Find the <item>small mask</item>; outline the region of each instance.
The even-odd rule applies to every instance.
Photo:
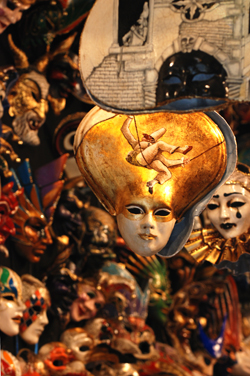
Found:
[[[74,147],[77,163],[84,177],[96,195],[110,213],[117,216],[118,227],[123,238],[132,251],[143,256],[150,256],[159,252],[163,256],[170,256],[178,252],[185,243],[192,228],[194,215],[197,215],[209,200],[214,191],[234,169],[236,160],[235,140],[230,128],[215,112],[211,114],[212,119],[203,113],[196,113],[180,115],[163,113],[159,113],[129,117],[109,113],[95,107],[85,116],[76,133]],[[233,150],[232,154],[227,151]]]
[[[212,226],[199,230],[193,232],[185,247],[192,256],[199,262],[207,260],[222,267],[227,267],[231,270],[235,270],[235,273],[242,273],[249,270],[249,262],[248,260],[250,251],[249,240],[249,236],[250,222],[248,213],[250,208],[250,167],[239,162],[234,172],[229,178],[214,194],[206,208],[206,214]]]
[[[97,313],[101,308],[104,304],[105,300],[103,295],[101,291],[100,291],[95,287],[84,282],[78,282],[77,289],[78,297],[73,303],[70,308],[70,315],[72,320],[77,322],[95,317]]]
[[[36,344],[39,340],[39,338],[43,332],[45,327],[48,323],[47,310],[50,305],[50,300],[49,293],[45,286],[42,282],[30,275],[24,275],[20,278],[22,279],[24,304],[25,304],[26,308],[23,314],[20,327],[20,335],[23,340],[29,344]]]
[[[22,18],[23,12],[29,8],[31,4],[35,2],[35,1],[31,0],[26,2],[24,1],[11,1],[3,0],[2,2],[1,0],[0,13],[0,34],[4,32],[9,25],[14,24],[20,20]]]
[[[52,342],[42,346],[39,351],[38,354],[40,358],[44,363],[47,370],[51,376],[59,376],[63,375],[67,376],[74,375],[78,376],[83,375],[85,376],[86,372],[85,368],[83,363],[75,360],[71,350],[66,347],[63,343],[59,342]]]
[[[72,350],[73,354],[77,360],[81,361],[85,364],[87,363],[92,349],[93,349],[94,345],[94,341],[93,337],[89,334],[82,328],[73,328],[65,331],[60,338],[61,342],[63,342],[67,347],[68,348]]]
[[[1,331],[9,336],[13,336],[19,333],[19,328],[25,307],[22,301],[22,285],[20,277],[11,269],[5,267],[1,267],[0,270],[0,331]]]
[[[248,215],[250,208],[250,169],[247,165],[238,164],[235,172],[230,177],[228,181],[216,191],[213,197],[207,206],[207,214],[210,221],[225,239],[234,238],[248,231],[250,224],[250,220]]]
[[[18,360],[9,352],[5,350],[0,350],[0,373],[1,375],[10,376],[21,376],[21,368]]]

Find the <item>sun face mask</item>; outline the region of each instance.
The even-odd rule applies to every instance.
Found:
[[[91,10],[83,30],[80,45],[80,71],[86,90],[93,101],[102,108],[122,113],[135,113],[163,111],[179,112],[198,111],[217,109],[233,101],[249,101],[249,63],[247,57],[248,45],[248,7],[236,1],[190,2],[159,0],[138,0],[135,5],[134,0],[97,0]]]
[[[147,257],[160,252],[164,256],[170,256],[176,253],[185,242],[193,224],[193,217],[198,214],[210,198],[215,188],[233,171],[236,161],[235,141],[231,130],[222,118],[217,113],[211,113],[210,117],[202,113],[185,114],[181,115],[164,113],[158,113],[129,117],[125,115],[114,115],[96,107],[89,112],[80,125],[76,133],[74,147],[76,159],[79,167],[88,184],[105,207],[111,214],[117,216],[118,227],[122,236],[129,247],[136,253]],[[170,245],[166,247],[170,239]]]

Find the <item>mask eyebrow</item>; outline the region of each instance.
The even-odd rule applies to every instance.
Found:
[[[232,192],[230,193],[224,193],[224,197],[227,197],[234,194],[242,194],[239,192]]]
[[[214,195],[213,198],[219,198],[219,195]]]

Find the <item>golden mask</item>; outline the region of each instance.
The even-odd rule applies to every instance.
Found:
[[[182,235],[185,228],[192,227],[193,218],[195,210],[201,210],[201,205],[211,197],[213,191],[234,168],[236,160],[235,140],[229,127],[218,114],[212,113],[219,126],[207,115],[203,113],[177,114],[169,113],[160,113],[146,114],[130,117],[121,114],[115,115],[95,107],[83,119],[76,133],[74,146],[77,163],[85,179],[101,202],[112,215],[117,215],[119,230],[130,248],[140,254],[148,256],[161,251],[173,234],[174,229],[178,223]],[[169,237],[153,246],[167,231]],[[146,227],[155,226],[155,231],[149,231]],[[126,232],[130,233],[133,238],[126,239]],[[173,254],[178,251],[179,246],[169,253]],[[183,217],[188,217],[187,222],[181,221]],[[185,214],[192,212],[191,218]],[[142,242],[148,245],[143,249]],[[139,228],[144,222],[144,229]],[[180,245],[184,241],[179,239]],[[227,155],[230,146],[230,155]],[[138,225],[138,230],[133,230]]]

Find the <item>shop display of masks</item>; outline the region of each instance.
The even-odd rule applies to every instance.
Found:
[[[249,3],[245,0],[206,1],[152,0],[62,0],[44,1],[32,0],[4,1],[0,2],[0,318],[0,375],[8,376],[250,376],[250,277],[250,172],[249,19]]]

